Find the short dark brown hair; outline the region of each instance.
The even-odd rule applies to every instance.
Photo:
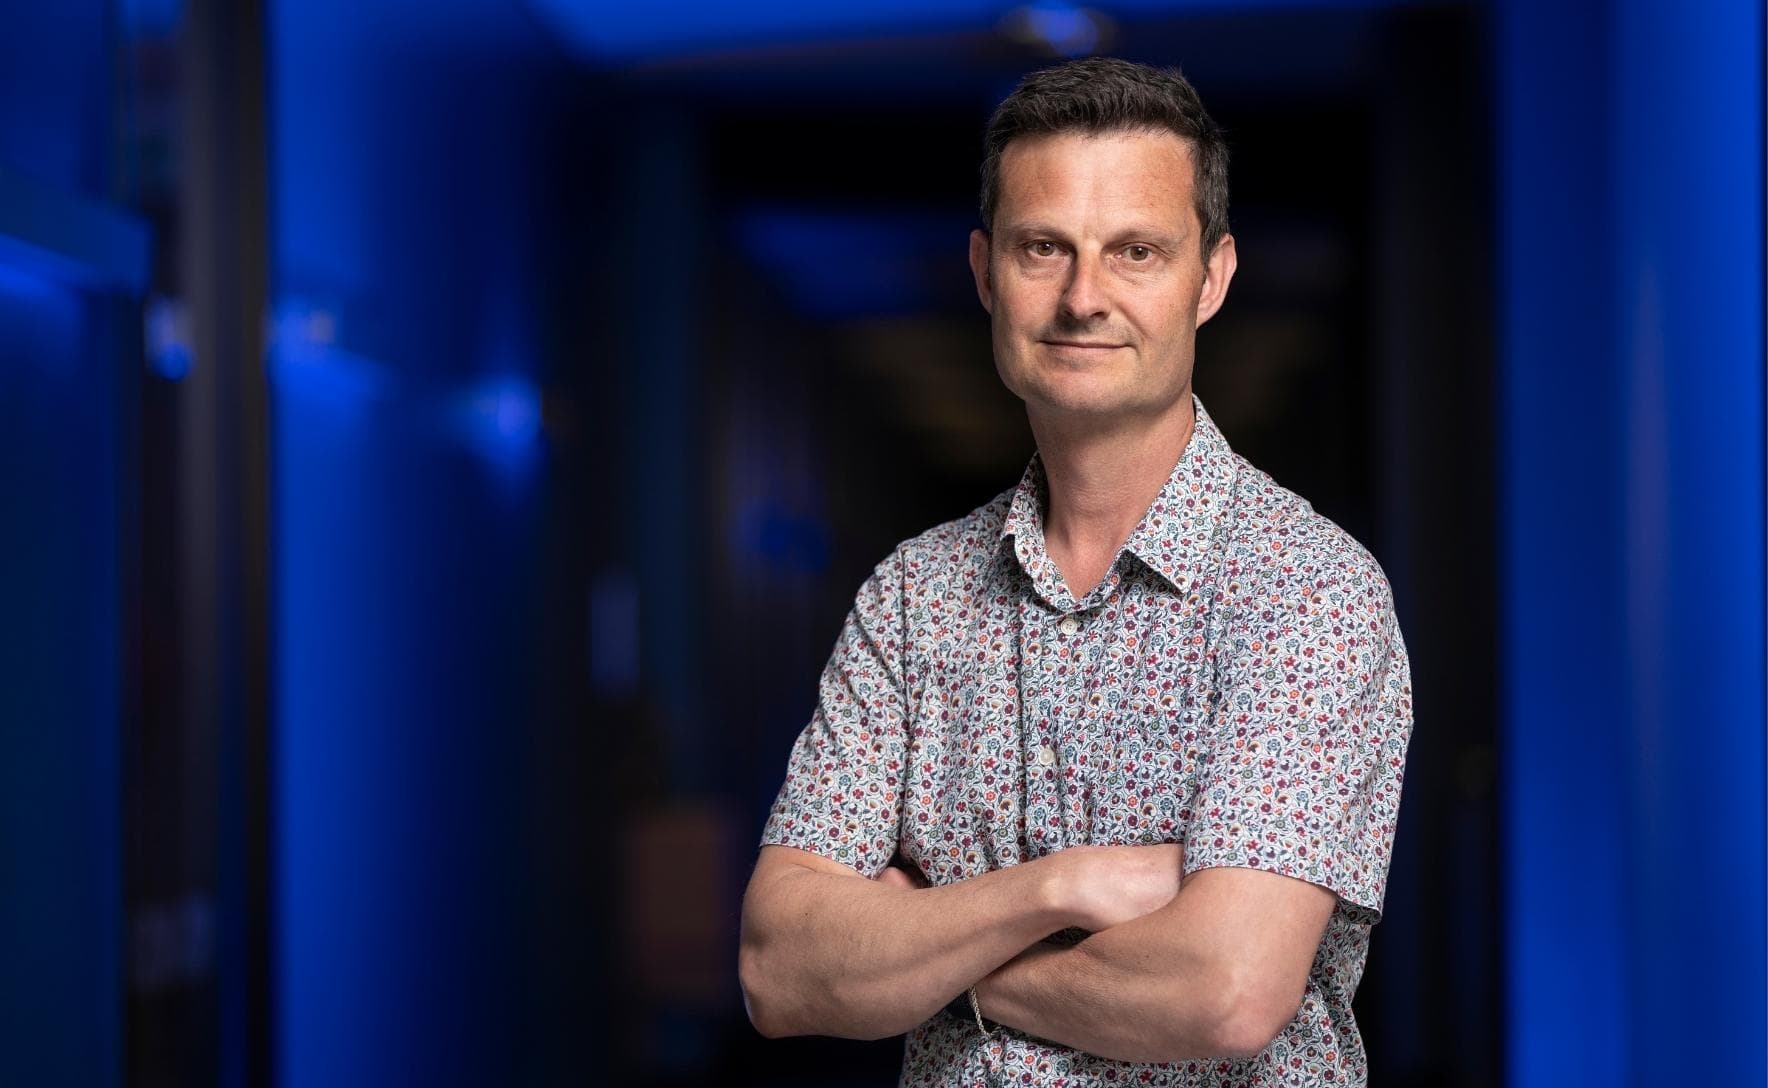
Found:
[[[981,214],[983,230],[992,232],[1000,193],[1000,160],[1005,149],[1014,139],[1068,132],[1095,134],[1143,130],[1169,131],[1186,141],[1192,150],[1194,202],[1201,229],[1202,256],[1206,261],[1228,229],[1228,149],[1221,129],[1208,114],[1195,90],[1177,69],[1153,67],[1108,57],[1088,57],[1030,73],[995,110],[986,128],[981,176]]]

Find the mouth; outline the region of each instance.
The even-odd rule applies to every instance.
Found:
[[[1122,344],[1052,339],[1045,339],[1038,341],[1047,346],[1068,349],[1077,349],[1095,351],[1113,350],[1127,346]]]

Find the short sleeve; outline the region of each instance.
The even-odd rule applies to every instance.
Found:
[[[1312,568],[1304,565],[1248,601],[1232,624],[1219,668],[1221,679],[1217,716],[1186,841],[1186,872],[1212,867],[1246,867],[1270,871],[1326,887],[1339,897],[1340,909],[1352,923],[1372,925],[1380,919],[1412,722],[1409,666],[1386,579],[1360,548]]]
[[[809,851],[872,876],[883,870],[896,852],[906,728],[906,699],[902,661],[904,646],[903,567],[899,553],[878,567],[860,590],[820,680],[816,709],[791,749],[785,778],[763,830],[761,845],[781,845]]]

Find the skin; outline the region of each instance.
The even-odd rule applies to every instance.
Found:
[[[1140,1061],[1249,1056],[1262,1049],[1293,1018],[1336,897],[1322,887],[1253,869],[1205,868],[1185,878],[1179,846],[1079,846],[952,885],[929,887],[906,869],[868,875],[804,851],[765,846],[745,898],[739,972],[752,1022],[769,1036],[814,1033],[867,1039],[897,1034],[921,1023],[972,984],[988,1017],[1031,1035],[1106,1057]],[[1004,383],[1024,400],[1050,483],[1045,544],[1077,599],[1099,582],[1180,458],[1194,427],[1191,387],[1196,329],[1220,309],[1237,262],[1231,236],[1202,253],[1189,145],[1169,133],[1131,132],[1099,135],[1062,134],[1015,140],[1004,152],[994,232],[972,234],[969,253],[979,298],[990,315],[997,368]],[[1072,925],[1094,934],[1070,949],[1043,945],[1040,938]]]
[[[1109,931],[1172,901],[1178,890],[1183,857],[1179,847],[1082,846],[950,885],[928,887],[899,869],[886,868],[878,879],[865,879],[851,868],[804,850],[764,846],[745,898],[738,970],[752,1024],[765,1036],[816,1034],[869,1039],[901,1034],[935,1014],[955,996],[1049,934],[1072,926]]]
[[[1189,439],[1194,422],[1191,391],[1196,330],[1220,309],[1237,264],[1234,238],[1225,235],[1205,258],[1192,193],[1191,154],[1187,143],[1168,133],[1063,134],[1013,141],[1001,157],[1001,190],[992,237],[978,230],[970,237],[970,261],[981,303],[990,314],[996,367],[1005,385],[1023,400],[1049,479],[1050,503],[1045,529],[1047,547],[1077,598],[1097,583],[1162,487]]]

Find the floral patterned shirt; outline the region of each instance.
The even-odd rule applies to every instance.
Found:
[[[1139,1064],[1109,1060],[1004,1029],[987,1038],[972,1024],[942,1013],[908,1033],[902,1086],[1049,1085],[1246,1086],[1366,1084],[1366,1058],[1351,1005],[1382,904],[1412,719],[1409,667],[1384,574],[1365,548],[1232,451],[1199,402],[1193,435],[1168,481],[1098,587],[1076,600],[1044,548],[1044,473],[1035,457],[1017,488],[974,512],[904,543],[864,583],[821,680],[818,708],[795,744],[761,842],[804,849],[876,876],[899,850],[937,886],[1083,844],[1183,844],[1185,872],[1228,865],[1268,870],[1323,886],[1338,896],[1294,1019],[1254,1058]]]

